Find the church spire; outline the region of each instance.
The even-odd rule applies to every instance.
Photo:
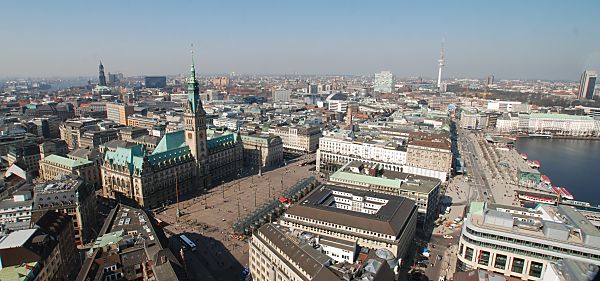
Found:
[[[196,114],[199,113],[205,113],[200,99],[199,90],[199,84],[196,78],[195,69],[195,65],[193,57],[193,50],[192,52],[192,62],[190,72],[190,76],[188,80],[188,85],[187,89],[188,93],[188,106],[191,111]]]

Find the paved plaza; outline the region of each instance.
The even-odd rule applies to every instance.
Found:
[[[315,176],[315,172],[311,171],[314,165],[299,165],[304,162],[314,160],[315,154],[302,156],[287,162],[285,166],[258,174],[246,176],[225,183],[212,188],[206,193],[192,198],[181,200],[180,205],[181,216],[177,222],[176,215],[177,204],[170,205],[155,216],[166,223],[165,232],[171,235],[183,233],[200,234],[194,239],[198,245],[200,258],[204,260],[217,280],[227,280],[231,271],[240,272],[228,268],[243,267],[248,266],[248,243],[245,237],[234,235],[232,226],[238,219],[242,218],[267,202],[278,199],[283,192],[299,181],[310,176]]]

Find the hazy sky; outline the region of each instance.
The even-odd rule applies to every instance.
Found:
[[[29,76],[96,76],[99,59],[103,61],[107,72],[121,72],[126,75],[150,75],[186,73],[190,63],[190,43],[194,44],[198,74],[231,72],[270,74],[291,73],[314,74],[369,74],[381,70],[390,70],[400,77],[418,76],[435,77],[442,38],[446,41],[446,62],[445,76],[481,78],[493,73],[497,78],[548,79],[576,80],[585,68],[600,69],[600,38],[598,20],[600,1],[400,1],[258,1],[254,0],[238,1],[31,1],[2,1],[0,17],[0,77]]]

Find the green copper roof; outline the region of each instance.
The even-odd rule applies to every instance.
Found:
[[[146,153],[144,147],[138,144],[127,148],[121,147],[117,147],[116,151],[107,151],[105,157],[105,161],[116,165],[123,166],[128,166],[130,173],[133,174],[137,170],[138,172],[142,170],[143,166],[144,159],[143,158]]]
[[[44,161],[57,164],[60,165],[66,166],[70,168],[75,168],[83,165],[92,164],[92,162],[86,159],[79,158],[75,160],[65,157],[52,154],[54,155],[45,156]]]
[[[235,134],[229,132],[223,135],[207,140],[207,148],[210,150],[217,149],[221,147],[236,143],[235,142]]]
[[[199,84],[195,76],[195,67],[193,63],[192,64],[190,72],[190,77],[188,81],[188,86],[187,90],[188,94],[188,106],[191,108],[192,112],[196,113],[198,111],[202,112],[203,111],[202,104],[200,99],[199,90]]]
[[[484,210],[485,204],[486,203],[480,202],[472,202],[469,207],[469,212],[467,213],[482,215]]]
[[[95,241],[93,248],[98,248],[113,244],[116,244],[120,242],[123,238],[124,234],[124,230],[122,228],[121,230],[115,231],[116,232],[107,233],[102,236]]]
[[[153,154],[156,154],[168,151],[169,150],[182,147],[187,145],[185,142],[185,138],[184,131],[175,131],[177,132],[173,132],[165,134],[153,152]]]
[[[36,271],[38,271],[40,266],[38,261],[31,262],[7,267],[2,267],[0,271],[0,280],[4,280],[19,281],[21,280],[26,281],[33,280],[36,275],[32,269],[37,268]]]

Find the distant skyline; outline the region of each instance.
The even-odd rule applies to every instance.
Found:
[[[500,79],[578,80],[584,69],[600,69],[600,40],[597,17],[600,1],[426,1],[264,1],[106,1],[97,2],[75,1],[8,1],[2,4],[3,12],[0,18],[0,77],[54,77],[97,76],[98,64],[101,59],[107,73],[123,73],[127,76],[184,74],[190,69],[190,44],[194,44],[195,59],[199,76],[211,73],[265,74],[348,74],[369,75],[382,70],[389,70],[399,77],[436,77],[441,39],[445,37],[446,63],[443,77],[460,77],[483,78],[491,74]]]

